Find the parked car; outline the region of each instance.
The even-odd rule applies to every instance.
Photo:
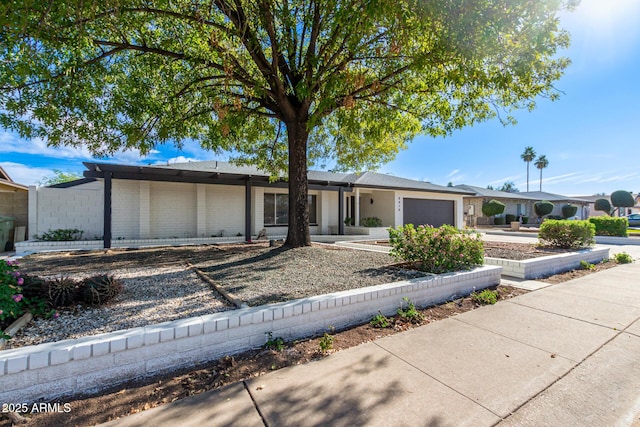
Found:
[[[640,227],[640,214],[630,214],[632,215],[628,215],[627,217],[629,224],[630,227]]]

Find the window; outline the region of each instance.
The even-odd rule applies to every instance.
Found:
[[[288,225],[288,194],[270,193],[264,193],[264,226],[284,226]],[[309,211],[309,220],[310,224],[315,225],[317,224],[317,214],[316,195],[308,195]]]

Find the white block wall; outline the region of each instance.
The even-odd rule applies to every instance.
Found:
[[[77,339],[0,351],[0,402],[32,402],[38,399],[53,399],[67,395],[99,390],[133,378],[142,377],[189,366],[264,345],[269,331],[275,336],[290,340],[323,333],[331,325],[338,329],[369,321],[379,310],[386,315],[394,314],[405,296],[419,306],[425,306],[457,297],[499,283],[501,268],[485,266],[474,270],[415,279],[285,302],[180,320]]]
[[[187,183],[157,182],[150,182],[150,235],[156,238],[173,238],[196,237],[197,231],[196,190],[196,185]]]
[[[50,230],[61,229],[76,229],[83,230],[83,238],[90,239],[102,236],[103,232],[103,182],[96,181],[67,189],[40,187],[33,186],[29,187],[29,239],[35,234],[39,235]]]
[[[205,212],[206,224],[204,235],[199,237],[217,236],[221,230],[224,230],[224,236],[234,236],[240,232],[244,237],[245,229],[245,187],[241,186],[207,185],[206,190]]]
[[[149,183],[144,181],[120,180],[112,180],[112,239],[115,240],[125,238],[129,239],[134,238],[142,238],[140,231],[141,211],[141,194],[146,193],[148,200],[148,193]],[[146,218],[144,214],[142,220],[148,220],[148,209]]]
[[[485,264],[503,267],[502,275],[524,279],[533,279],[549,275],[568,271],[580,267],[580,261],[585,261],[591,263],[596,263],[609,258],[609,248],[599,248],[582,250],[576,252],[560,254],[518,261],[486,257]]]

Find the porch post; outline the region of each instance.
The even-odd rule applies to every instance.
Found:
[[[103,247],[106,249],[111,248],[112,232],[112,172],[104,172],[104,202],[103,225]]]
[[[251,182],[248,178],[245,183],[245,238],[246,242],[251,242],[251,226],[252,210],[251,191],[252,185],[251,187]]]
[[[338,214],[339,218],[338,223],[338,235],[344,235],[344,200],[344,188],[340,186],[338,193],[339,198],[338,203]]]
[[[355,218],[355,226],[360,226],[360,198],[359,188],[356,188],[355,201],[355,210],[354,214]]]

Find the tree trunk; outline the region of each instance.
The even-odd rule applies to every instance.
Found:
[[[289,207],[288,232],[285,246],[294,248],[296,247],[311,246],[309,227],[308,184],[307,165],[307,148],[308,134],[306,122],[296,121],[286,122],[288,139],[289,167],[288,175],[289,181]]]

